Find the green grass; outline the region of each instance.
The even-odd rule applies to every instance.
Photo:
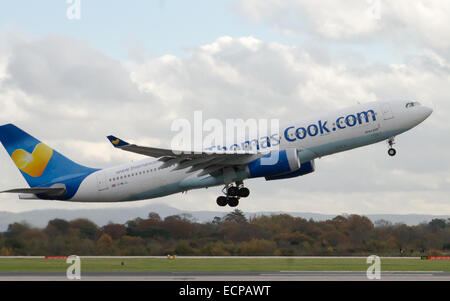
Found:
[[[367,271],[368,265],[365,258],[247,258],[208,258],[204,259],[180,258],[173,260],[154,258],[119,258],[109,259],[81,258],[82,271],[100,271],[104,272],[125,271],[208,271]],[[7,259],[0,258],[0,272],[53,272],[64,271],[69,266],[64,260],[48,259],[17,259],[13,258]],[[414,259],[390,258],[381,258],[381,267],[382,271],[443,271],[450,272],[450,261],[438,261]],[[123,267],[120,262],[124,262]]]

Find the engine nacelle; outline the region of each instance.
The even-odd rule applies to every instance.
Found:
[[[272,176],[264,177],[267,181],[283,179],[291,178],[305,175],[311,173],[315,171],[315,163],[313,159],[312,161],[306,162],[301,164],[301,167],[297,170],[296,171],[285,174]]]
[[[249,176],[250,178],[263,177],[269,177],[286,174],[299,170],[301,166],[298,155],[297,149],[293,148],[289,148],[278,152],[269,154],[263,157],[251,162],[248,164]]]

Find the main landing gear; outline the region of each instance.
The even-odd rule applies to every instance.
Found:
[[[236,187],[231,184],[226,185],[223,190],[222,190],[225,195],[226,196],[219,196],[216,201],[218,205],[219,206],[223,207],[227,205],[231,207],[237,207],[239,204],[239,199],[248,197],[250,193],[249,189],[243,186],[243,182],[242,181],[240,182],[236,182]]]
[[[388,152],[389,156],[393,157],[394,156],[395,156],[397,152],[396,151],[393,147],[393,146],[395,143],[395,137],[390,137],[392,138],[389,138],[387,142],[388,142],[389,147]]]

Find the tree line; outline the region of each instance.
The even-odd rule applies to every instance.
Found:
[[[413,226],[402,224],[393,224],[382,219],[373,223],[366,217],[357,215],[340,216],[324,221],[309,220],[284,214],[256,216],[248,219],[241,210],[236,209],[223,217],[215,217],[212,221],[204,223],[197,222],[189,215],[173,215],[162,219],[157,213],[151,212],[146,219],[136,218],[123,224],[113,223],[100,227],[88,219],[77,219],[70,221],[59,219],[50,220],[45,228],[41,229],[33,227],[24,222],[10,224],[5,232],[0,233],[0,255],[5,256],[52,256],[80,255],[163,256],[167,255],[240,256],[266,256],[351,255],[408,256],[431,255],[450,255],[450,220],[439,219]]]

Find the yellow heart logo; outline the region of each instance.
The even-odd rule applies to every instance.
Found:
[[[120,139],[115,139],[117,140],[112,140],[112,142],[114,145],[118,145],[120,141]]]
[[[18,168],[25,173],[33,177],[40,177],[46,168],[53,154],[53,150],[45,144],[39,143],[35,148],[31,154],[23,149],[19,149],[15,150],[11,156],[12,159]]]

